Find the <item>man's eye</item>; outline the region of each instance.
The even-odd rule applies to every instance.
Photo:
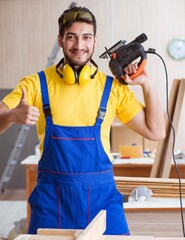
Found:
[[[93,38],[90,36],[84,36],[84,38],[83,36],[84,40],[91,40]]]
[[[69,35],[65,38],[68,40],[74,40],[75,38],[75,36],[71,35]]]

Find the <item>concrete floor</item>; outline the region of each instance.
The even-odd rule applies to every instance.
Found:
[[[14,235],[15,232],[21,232],[24,227],[23,225],[24,225],[21,221],[21,220],[25,222],[26,221],[22,220],[26,218],[26,201],[0,201],[0,223],[1,221],[0,228],[0,237],[2,237],[6,239],[11,239],[10,236],[8,237],[9,234],[12,230],[11,236]]]

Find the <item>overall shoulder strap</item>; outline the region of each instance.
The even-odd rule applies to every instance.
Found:
[[[96,121],[96,125],[99,126],[100,126],[103,121],[104,118],[106,113],[106,109],[110,93],[112,87],[113,77],[109,76],[107,76],[105,85],[104,90],[101,101],[100,106],[98,113],[98,115]]]
[[[42,99],[43,107],[43,111],[45,115],[46,118],[51,118],[51,112],[49,100],[48,89],[47,85],[46,78],[44,71],[40,71],[39,73],[38,71],[38,75],[40,79],[41,91]]]

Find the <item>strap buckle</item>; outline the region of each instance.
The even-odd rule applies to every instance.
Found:
[[[43,111],[46,117],[49,116],[51,116],[51,110],[49,104],[45,104],[44,106],[43,104]]]
[[[106,108],[100,107],[99,109],[97,118],[101,119],[102,121],[104,119],[106,112]]]

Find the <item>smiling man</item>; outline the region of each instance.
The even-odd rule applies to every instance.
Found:
[[[109,136],[111,124],[116,116],[127,126],[144,137],[153,140],[161,140],[165,135],[164,116],[153,83],[153,79],[148,76],[146,70],[139,76],[132,80],[126,75],[126,82],[133,85],[142,85],[145,102],[145,107],[135,98],[134,94],[127,85],[123,85],[117,80],[98,70],[97,64],[93,61],[92,57],[96,43],[96,20],[94,16],[87,8],[74,7],[63,12],[58,20],[59,28],[58,42],[63,51],[64,56],[59,63],[47,68],[40,72],[23,78],[12,92],[4,98],[0,104],[0,132],[2,133],[14,123],[32,125],[37,124],[37,129],[40,146],[41,156],[38,166],[38,175],[37,184],[29,199],[31,210],[31,216],[29,230],[29,234],[35,234],[38,228],[45,228],[84,229],[97,214],[100,210],[105,209],[107,213],[107,224],[105,234],[122,235],[130,235],[123,207],[123,196],[117,191],[113,173]],[[129,74],[137,71],[137,64],[131,64],[124,71]]]
[[[68,28],[63,37],[59,35],[58,40],[59,40],[59,44],[63,49],[64,54],[66,62],[64,62],[64,64],[68,63],[73,66],[74,66],[75,70],[78,70],[79,67],[83,66],[89,62],[93,54],[95,45],[95,38],[93,30],[93,26],[87,23],[75,22],[72,26]]]

